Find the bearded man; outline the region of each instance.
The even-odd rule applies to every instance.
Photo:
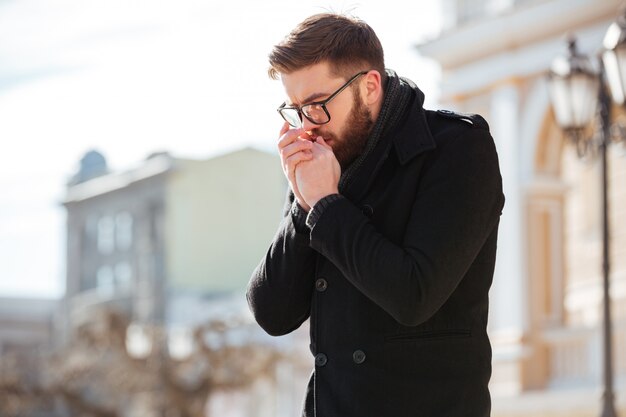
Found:
[[[314,368],[307,389],[303,410],[304,417],[484,417],[490,414],[491,346],[487,335],[488,293],[493,278],[498,226],[504,202],[497,154],[487,123],[479,116],[423,109],[424,95],[414,83],[385,68],[382,45],[373,30],[361,20],[336,14],[317,14],[300,23],[271,53],[269,75],[282,81],[287,100],[277,109],[285,121],[278,143],[282,166],[290,186],[283,219],[267,253],[253,273],[247,291],[248,303],[259,325],[272,336],[290,334],[309,318]]]

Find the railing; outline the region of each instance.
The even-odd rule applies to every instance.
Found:
[[[600,381],[602,377],[602,358],[601,333],[599,328],[582,328],[580,329],[567,329],[551,330],[544,333],[544,342],[548,348],[549,366],[549,378],[548,385],[555,388],[559,387],[594,384]],[[626,376],[626,325],[622,323],[614,327],[614,348],[615,378],[622,378]]]

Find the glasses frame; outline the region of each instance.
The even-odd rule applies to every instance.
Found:
[[[297,128],[302,126],[303,116],[312,123],[316,125],[321,125],[329,123],[331,119],[331,116],[326,106],[331,101],[357,79],[361,76],[368,73],[369,69],[365,71],[361,71],[353,76],[337,90],[327,98],[321,101],[316,101],[300,106],[286,106],[286,102],[284,102],[279,106],[277,110],[283,119],[291,126]],[[313,106],[315,105],[321,106],[328,119],[324,122],[320,123],[313,120],[307,116],[303,109],[309,106]],[[295,110],[299,116],[300,120],[300,125],[293,125],[283,113],[283,110]]]

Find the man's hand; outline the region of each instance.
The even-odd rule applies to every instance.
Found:
[[[301,195],[308,206],[312,207],[321,199],[331,194],[338,193],[338,184],[341,173],[340,165],[335,156],[330,146],[326,144],[321,136],[318,136],[309,151],[312,156],[306,159],[302,159],[295,169],[295,182]]]
[[[280,138],[278,144],[278,148],[281,160],[282,169],[286,177],[299,205],[308,212],[311,208],[302,196],[299,190],[295,175],[296,166],[303,161],[308,161],[313,158],[312,149],[314,145],[309,136],[303,129],[292,129],[289,124],[285,122],[280,132]]]

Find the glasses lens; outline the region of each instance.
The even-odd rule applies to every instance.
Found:
[[[302,125],[299,113],[296,109],[287,108],[283,108],[279,110],[281,115],[291,126],[295,127],[299,127]]]
[[[326,124],[329,120],[329,116],[321,104],[313,104],[307,105],[302,107],[302,113],[312,122],[316,124]]]

